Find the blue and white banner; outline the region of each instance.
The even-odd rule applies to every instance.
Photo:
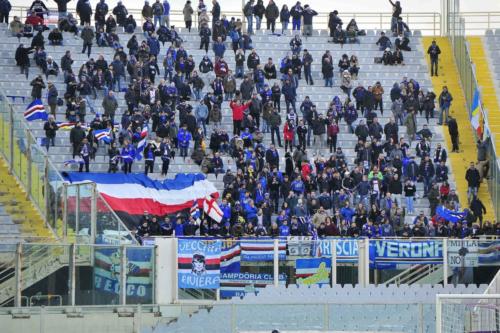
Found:
[[[237,273],[221,273],[221,280],[220,295],[222,298],[243,297],[247,293],[253,293],[257,294],[258,290],[274,283],[274,279],[272,274],[262,273],[257,273],[239,272]],[[286,274],[280,274],[278,278],[280,285],[285,285],[287,278]]]
[[[478,250],[478,266],[500,266],[500,240],[486,240],[484,241],[479,241]]]
[[[370,263],[372,268],[383,269],[389,269],[393,268],[397,265],[430,264],[443,264],[443,244],[441,240],[418,241],[384,240],[370,240]]]
[[[152,302],[152,290],[153,280],[152,271],[153,263],[152,248],[128,248],[126,253],[127,261],[127,266],[125,270],[127,275],[126,284],[126,295],[129,297],[135,297],[144,298],[145,302]],[[121,254],[119,247],[103,248],[94,251],[95,264],[94,271],[94,285],[95,289],[108,293],[115,294],[119,294],[120,290]]]
[[[265,238],[261,237],[259,238],[242,238],[240,242],[241,250],[241,261],[273,261],[274,255],[274,240],[271,238]],[[279,246],[278,250],[279,260],[286,260],[286,239],[279,239]]]
[[[220,285],[220,269],[221,241],[219,240],[178,239],[178,284],[180,288],[205,289],[217,289]]]
[[[330,283],[331,265],[331,258],[323,257],[321,258],[306,258],[296,259],[296,283],[299,285],[328,284]]]

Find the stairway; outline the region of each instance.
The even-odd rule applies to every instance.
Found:
[[[438,284],[443,282],[443,265],[422,265],[413,265],[399,274],[384,282],[385,285],[394,284],[400,285],[401,284],[406,284],[410,285],[415,284],[426,284],[433,285]],[[448,277],[452,276],[452,271],[448,268]]]
[[[482,37],[478,36],[466,37],[469,44],[470,56],[476,70],[476,77],[481,93],[481,98],[484,108],[489,112],[490,116],[488,119],[488,123],[491,131],[496,134],[497,142],[495,142],[496,147],[500,147],[500,119],[496,116],[500,107],[492,74],[489,58],[486,52]]]
[[[446,85],[453,97],[452,106],[449,113],[456,119],[459,128],[460,142],[460,153],[450,153],[449,158],[451,166],[450,170],[455,176],[456,189],[459,196],[462,209],[467,207],[467,183],[465,179],[465,174],[470,162],[476,160],[477,154],[476,143],[473,135],[473,131],[468,114],[465,97],[460,84],[460,80],[456,65],[453,56],[453,50],[451,43],[447,37],[423,37],[422,42],[425,51],[434,39],[441,49],[441,53],[439,63],[438,77],[434,76],[431,79],[434,91],[438,97],[441,92],[443,86]],[[487,209],[487,213],[484,217],[485,220],[494,220],[494,212],[487,184],[483,184],[479,189],[478,196]],[[451,140],[446,126],[443,126],[443,134],[444,140],[447,146],[447,151],[451,152]],[[427,62],[429,63],[429,57],[425,56]]]
[[[39,212],[34,206],[27,194],[17,182],[13,175],[10,174],[7,166],[2,160],[0,163],[0,234],[2,238],[17,237],[34,237],[44,241],[55,241],[54,233],[48,228]]]

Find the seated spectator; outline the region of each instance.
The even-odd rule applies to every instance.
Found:
[[[382,56],[382,61],[384,65],[392,65],[394,64],[394,60],[393,55],[390,49],[391,48],[386,48]]]
[[[393,61],[395,65],[404,65],[404,59],[403,54],[399,48],[396,48],[395,52],[393,54]]]
[[[347,43],[358,43],[359,45],[360,40],[356,37],[359,35],[365,35],[364,31],[359,31],[357,24],[354,18],[349,23],[346,28],[346,37]]]
[[[45,78],[49,79],[49,75],[53,75],[57,76],[59,73],[59,67],[55,61],[54,61],[51,56],[47,57],[47,61],[45,64],[45,68],[42,68],[45,75]]]
[[[352,79],[356,80],[357,79],[360,67],[359,66],[359,62],[357,56],[353,55],[352,55],[349,62],[350,65],[349,70],[350,74],[351,72]]]
[[[386,33],[382,31],[380,37],[376,43],[379,47],[379,50],[382,51],[386,50],[387,48],[391,49],[392,48],[392,44],[390,40],[385,34]]]
[[[137,26],[137,24],[133,16],[134,15],[129,15],[126,19],[124,23],[124,29],[126,33],[134,33]]]
[[[345,42],[345,32],[343,31],[341,26],[339,25],[334,32],[333,37],[333,43],[340,44],[344,44]]]
[[[406,35],[401,34],[396,38],[395,43],[395,47],[403,51],[411,51],[411,47],[409,47],[410,40],[409,39]]]
[[[294,54],[298,54],[301,52],[302,42],[298,34],[296,34],[291,40],[289,44],[292,52]]]
[[[17,37],[20,42],[20,37],[29,37],[27,36],[25,35],[29,32],[25,31],[25,26],[20,20],[18,16],[14,16],[13,22],[12,20],[10,24],[10,29],[13,36]],[[30,30],[31,35],[30,37],[32,37],[32,29],[31,25],[26,27]]]
[[[78,26],[77,28],[78,23],[71,13],[69,13],[66,17],[62,17],[59,21],[58,26],[61,31],[74,33],[76,36],[78,33]]]
[[[48,36],[49,44],[52,45],[59,45],[59,46],[63,45],[63,36],[59,29],[58,28],[54,28],[49,34]]]
[[[31,12],[30,16],[27,17],[25,23],[27,25],[31,25],[35,31],[41,31],[48,30],[48,28],[42,23],[44,23],[43,19],[34,12]]]
[[[340,73],[343,73],[344,71],[349,69],[350,65],[350,63],[349,58],[347,54],[343,54],[341,58],[338,63],[338,69]]]

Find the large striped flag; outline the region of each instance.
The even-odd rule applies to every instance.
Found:
[[[196,199],[200,206],[207,195],[218,197],[218,192],[214,185],[202,173],[192,174],[177,174],[175,178],[162,181],[153,180],[142,174],[120,174],[88,173],[68,172],[65,176],[68,181],[73,182],[91,181],[96,183],[97,189],[113,210],[121,217],[124,222],[137,222],[144,211],[148,211],[151,215],[163,216],[191,208]]]
[[[478,137],[482,139],[483,133],[483,120],[482,107],[481,107],[479,91],[476,89],[474,93],[471,109],[471,124],[475,130]]]
[[[28,105],[24,113],[24,117],[27,121],[42,120],[46,120],[48,119],[48,115],[41,100],[40,99],[36,99]]]

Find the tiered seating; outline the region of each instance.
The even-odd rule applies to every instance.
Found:
[[[487,286],[434,286],[429,285],[418,287],[406,285],[383,287],[370,286],[366,288],[348,285],[322,288],[315,286],[308,288],[283,287],[263,289],[257,297],[248,296],[241,300],[233,299],[230,304],[216,305],[208,311],[202,309],[194,316],[181,316],[178,321],[168,326],[170,332],[190,332],[203,327],[212,327],[219,332],[231,332],[231,327],[227,322],[234,322],[239,330],[255,330],[268,331],[272,329],[287,330],[309,330],[362,331],[433,332],[435,328],[435,294],[483,293]],[[158,327],[151,332],[159,332],[166,327]]]
[[[316,35],[303,40],[303,48],[307,48],[314,58],[313,70],[314,87],[306,86],[304,80],[300,81],[297,100],[297,108],[307,94],[317,106],[319,112],[325,112],[328,104],[336,94],[345,99],[339,87],[339,77],[335,76],[333,89],[324,87],[320,71],[320,59],[325,50],[330,49],[335,63],[344,53],[357,55],[360,61],[360,73],[357,81],[353,81],[353,87],[360,83],[366,87],[380,81],[384,88],[384,114],[379,116],[379,122],[384,125],[392,114],[390,110],[391,104],[389,97],[390,90],[395,82],[400,82],[404,76],[416,79],[422,88],[429,89],[433,86],[429,79],[423,51],[418,37],[412,37],[413,51],[405,53],[405,66],[384,66],[380,64],[374,64],[374,57],[382,55],[375,43],[378,38],[378,32],[368,30],[368,36],[360,38],[360,44],[347,44],[342,49],[339,45],[327,44],[326,31],[319,31]],[[30,96],[31,88],[28,82],[15,66],[14,50],[18,44],[17,38],[11,37],[9,31],[1,32],[4,43],[0,47],[0,67],[5,75],[0,80],[0,86],[7,96]],[[260,32],[252,39],[263,64],[271,56],[274,60],[275,64],[279,64],[280,60],[289,50],[290,33],[287,37],[270,36]],[[47,51],[58,63],[66,50],[70,50],[76,60],[72,67],[76,72],[87,59],[86,55],[81,54],[81,41],[68,34],[64,34],[65,46],[47,46]],[[68,131],[58,131],[55,147],[50,149],[50,155],[59,170],[68,170],[63,163],[71,158],[71,150]],[[355,135],[348,133],[347,125],[342,121],[337,145],[342,147],[348,161],[352,165],[355,155],[353,148],[357,140]],[[195,30],[190,34],[184,29],[179,29],[180,35],[185,41],[184,46],[198,63],[205,53],[199,49],[199,37]],[[179,172],[199,172],[199,166],[177,157],[171,163],[169,177]],[[91,162],[90,170],[96,172],[106,172],[108,168],[108,159],[106,149],[101,145],[96,155],[96,160]],[[227,102],[224,102],[222,112],[223,116],[222,125],[228,132],[232,133],[232,117]],[[433,146],[443,141],[442,128],[435,126],[435,120],[431,119],[430,126],[433,133]],[[108,62],[114,52],[111,48],[94,47],[92,57],[96,58],[98,54],[104,54]],[[312,147],[308,150],[309,158],[319,155],[329,158],[329,150]],[[29,124],[36,137],[45,137],[41,122],[33,122]],[[18,112],[23,111],[28,101],[19,97],[11,98]],[[119,119],[125,108],[124,93],[117,93],[120,107],[115,118]],[[417,200],[415,207],[417,212],[423,210],[428,215],[428,200]],[[61,74],[58,78],[51,77],[61,96],[65,90]],[[234,56],[232,50],[227,50],[225,57],[230,67],[234,70]],[[223,186],[221,176],[217,181],[214,175],[209,175],[209,179],[215,182],[218,189],[222,190]],[[60,107],[57,113],[57,121],[64,121],[65,107]],[[143,162],[134,162],[133,171],[140,173],[143,169]],[[235,169],[234,162],[228,157],[224,157],[225,167]],[[120,41],[125,45],[131,36],[120,32]],[[96,99],[95,104],[97,112],[102,112],[101,101]],[[270,134],[265,134],[264,145],[270,145]],[[284,168],[284,150],[280,148],[281,164]],[[420,197],[422,197],[423,186],[420,182],[417,186]],[[419,116],[418,129],[427,121]],[[400,125],[400,136],[406,136],[406,129]],[[160,171],[161,163],[157,162],[155,166],[156,174]],[[39,70],[32,67],[30,80]],[[91,120],[94,116],[87,112],[87,121]],[[282,102],[282,117],[285,117],[284,102]],[[165,54],[166,44],[159,53]],[[143,38],[143,34],[137,34],[139,41]],[[210,49],[209,55],[213,60],[213,53]],[[409,222],[414,217],[407,216]],[[162,59],[159,59],[160,68]],[[30,41],[22,39],[25,43]]]

